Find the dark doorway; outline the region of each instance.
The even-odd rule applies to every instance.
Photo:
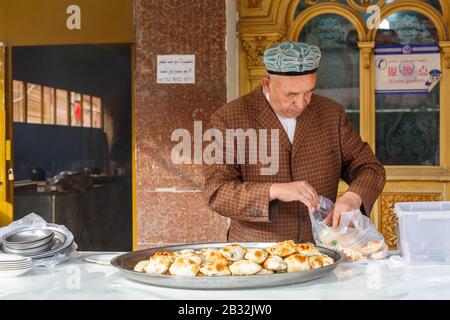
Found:
[[[73,233],[80,250],[130,251],[132,247],[132,89],[131,45],[65,45],[61,46],[25,46],[12,48],[13,107],[14,119],[14,169],[15,173],[14,202],[14,220],[19,219],[31,212],[41,215],[49,222],[66,225]]]

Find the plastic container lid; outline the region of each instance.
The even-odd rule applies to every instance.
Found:
[[[398,217],[406,216],[411,215],[418,216],[418,219],[450,219],[450,202],[440,201],[442,202],[399,202],[394,205],[394,211]]]

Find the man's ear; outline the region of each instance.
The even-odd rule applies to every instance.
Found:
[[[264,76],[262,79],[262,87],[264,90],[264,91],[268,92],[269,90],[270,79],[269,76]]]

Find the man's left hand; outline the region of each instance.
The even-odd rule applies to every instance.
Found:
[[[339,225],[340,217],[343,213],[359,209],[362,205],[362,201],[359,195],[353,192],[348,191],[337,201],[336,201],[335,205],[331,211],[324,220],[323,222],[327,224],[332,220],[332,227],[336,229]]]

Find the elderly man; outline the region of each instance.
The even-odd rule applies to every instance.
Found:
[[[332,100],[313,93],[317,80],[316,72],[319,66],[321,53],[318,47],[303,43],[285,42],[265,51],[264,60],[268,74],[262,79],[262,85],[252,92],[218,109],[212,116],[210,126],[224,132],[228,129],[279,129],[279,170],[272,175],[261,175],[261,164],[237,163],[212,164],[205,167],[206,178],[205,191],[210,207],[221,215],[231,218],[231,224],[228,233],[228,242],[281,241],[289,239],[296,241],[313,241],[308,211],[319,207],[319,195],[336,201],[338,185],[341,178],[349,184],[349,188],[337,202],[327,219],[334,227],[338,226],[340,215],[345,212],[359,209],[368,216],[385,183],[385,170],[375,156],[367,143],[363,142],[355,131],[342,106]],[[247,143],[245,152],[252,152]]]

